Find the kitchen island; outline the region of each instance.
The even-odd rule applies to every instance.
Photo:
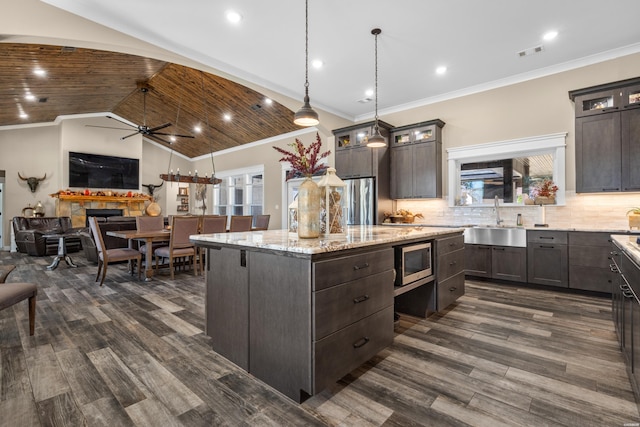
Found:
[[[285,230],[211,234],[191,236],[191,240],[206,251],[205,331],[211,337],[214,350],[293,400],[300,402],[322,390],[365,362],[393,342],[394,302],[394,246],[455,238],[462,242],[462,228],[414,227],[350,226],[344,235],[313,239],[301,239]]]

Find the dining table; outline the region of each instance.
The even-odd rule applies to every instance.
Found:
[[[171,231],[166,229],[162,229],[160,230],[148,231],[126,230],[115,230],[106,232],[107,235],[120,238],[127,239],[129,248],[133,248],[133,241],[143,242],[147,245],[147,249],[152,248],[151,243],[157,241],[170,241]],[[153,250],[147,250],[144,257],[145,265],[145,281],[151,281],[153,275],[152,262]]]

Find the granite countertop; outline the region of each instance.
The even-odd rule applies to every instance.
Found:
[[[441,235],[459,232],[464,232],[463,228],[417,226],[417,224],[411,227],[359,226],[348,226],[345,234],[339,236],[321,237],[314,239],[300,239],[297,235],[286,230],[273,230],[246,232],[207,234],[190,236],[191,241],[198,245],[205,246],[209,244],[222,244],[234,246],[248,247],[304,254],[315,254],[339,251],[382,244],[399,242],[423,238],[428,239]]]
[[[631,258],[638,264],[640,264],[640,246],[637,242],[638,236],[622,235],[612,235],[612,240]]]

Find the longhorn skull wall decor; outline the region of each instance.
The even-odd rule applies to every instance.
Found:
[[[35,193],[40,182],[46,179],[46,172],[45,174],[42,178],[32,177],[24,178],[18,171],[18,175],[21,180],[26,181],[32,193]]]
[[[152,197],[154,197],[154,193],[155,189],[161,187],[164,183],[164,181],[162,181],[159,185],[147,184],[149,185],[142,184],[142,186],[147,188],[148,190],[149,195]]]

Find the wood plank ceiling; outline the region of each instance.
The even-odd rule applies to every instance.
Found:
[[[147,137],[188,157],[192,158],[300,129],[293,121],[293,112],[275,101],[268,105],[265,96],[253,90],[218,76],[172,63],[126,54],[89,49],[44,45],[0,43],[0,126],[50,122],[63,115],[110,112],[138,125],[153,127],[168,123],[173,124],[160,131],[170,134],[191,135],[195,138],[180,138],[169,144],[153,136]],[[122,133],[114,132],[114,138],[118,139],[137,130],[113,120],[113,127],[124,129]],[[47,71],[44,77],[34,74],[35,67]],[[149,87],[145,101],[141,86]],[[32,94],[36,99],[26,100],[26,94]],[[194,132],[195,126],[201,126],[201,133]],[[231,120],[225,120],[224,114],[230,114]],[[24,111],[28,118],[19,117]]]

